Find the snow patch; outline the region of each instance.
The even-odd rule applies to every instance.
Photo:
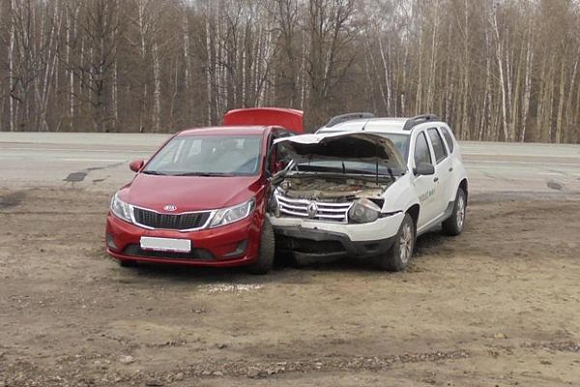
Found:
[[[205,293],[211,294],[228,292],[233,293],[240,293],[259,290],[263,288],[263,285],[259,284],[213,284],[211,285],[204,285],[200,286],[200,290]]]

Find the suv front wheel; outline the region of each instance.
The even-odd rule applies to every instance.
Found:
[[[409,214],[405,214],[405,216],[396,235],[392,246],[386,254],[380,258],[379,265],[381,269],[389,271],[401,271],[406,269],[413,254],[416,240],[415,227],[413,220]]]

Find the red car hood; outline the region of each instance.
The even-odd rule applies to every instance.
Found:
[[[131,183],[121,190],[119,195],[122,200],[130,204],[154,210],[160,212],[169,212],[164,210],[165,205],[172,205],[177,208],[172,213],[178,213],[190,211],[199,211],[217,209],[231,206],[245,202],[255,195],[261,186],[259,176],[222,177],[176,176],[162,176],[140,174],[136,175]]]

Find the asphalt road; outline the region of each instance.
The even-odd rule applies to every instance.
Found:
[[[0,187],[15,188],[54,187],[70,186],[102,191],[113,191],[131,179],[132,174],[127,163],[133,159],[146,158],[161,145],[168,135],[136,134],[62,133],[14,133],[0,132]],[[517,196],[544,197],[548,195],[566,196],[571,195],[580,195],[580,145],[526,144],[512,143],[462,142],[461,148],[470,179],[470,191],[482,198],[488,198]]]

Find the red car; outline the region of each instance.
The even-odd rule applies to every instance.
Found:
[[[271,270],[274,257],[274,233],[265,215],[270,195],[269,179],[280,165],[271,146],[274,140],[302,131],[302,112],[288,109],[267,108],[263,109],[243,109],[230,112],[224,118],[224,124],[239,124],[247,121],[254,126],[230,126],[185,130],[173,136],[146,162],[142,160],[133,161],[129,166],[136,174],[132,181],[117,192],[112,199],[107,219],[106,234],[107,252],[125,266],[140,262],[170,263],[209,267],[227,267],[247,265],[251,272],[262,274]],[[290,129],[271,125],[276,119]],[[266,126],[256,126],[261,122]]]

